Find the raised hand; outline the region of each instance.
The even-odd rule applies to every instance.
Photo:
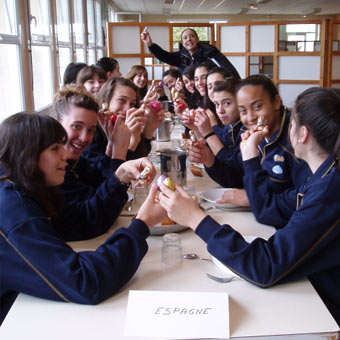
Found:
[[[270,127],[266,126],[261,130],[257,130],[257,128],[245,131],[241,136],[242,139],[240,145],[240,149],[242,154],[242,158],[244,161],[258,156],[258,152],[257,150],[258,146],[269,132],[269,128]]]
[[[213,131],[210,121],[210,120],[205,110],[200,108],[196,110],[194,124],[199,131],[202,136],[205,136]]]

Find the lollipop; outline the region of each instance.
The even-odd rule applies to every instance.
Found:
[[[168,176],[163,174],[159,177],[158,178],[156,183],[157,183],[158,190],[161,191],[160,188],[161,184],[163,184],[169,188],[170,190],[175,191],[176,186],[174,181]]]

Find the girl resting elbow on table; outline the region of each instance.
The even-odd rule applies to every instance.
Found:
[[[127,153],[124,155],[124,159],[134,159],[147,156],[151,149],[151,142],[154,132],[164,119],[164,110],[156,110],[148,106],[145,108],[139,108],[139,97],[137,94],[138,89],[130,80],[123,78],[111,78],[105,84],[96,98],[99,105],[108,104],[108,110],[122,119],[130,131],[131,135],[129,141]],[[111,144],[114,145],[112,138],[116,138],[114,131],[110,131],[107,127],[110,123],[110,116],[104,115],[97,127],[93,141],[81,157],[94,164],[101,161],[101,158],[110,151]]]
[[[53,110],[54,116],[63,126],[68,136],[65,146],[68,152],[68,156],[65,180],[60,188],[64,199],[64,205],[61,213],[58,218],[60,226],[69,227],[72,218],[74,240],[86,239],[97,236],[107,231],[119,215],[127,199],[127,191],[131,180],[136,179],[136,173],[132,172],[143,160],[136,160],[132,162],[125,162],[121,159],[123,150],[127,151],[130,135],[130,131],[121,118],[117,120],[115,126],[109,125],[108,128],[115,137],[111,157],[105,156],[102,162],[94,168],[94,164],[80,157],[83,151],[91,144],[98,119],[98,105],[91,95],[81,87],[73,85],[60,90],[56,95]],[[83,213],[76,218],[73,213],[73,208],[82,209]],[[119,129],[119,133],[113,133]]]
[[[291,119],[290,140],[296,156],[304,159],[310,168],[311,176],[305,183],[292,191],[276,195],[277,213],[285,214],[285,207],[291,207],[288,223],[267,240],[259,238],[248,244],[242,236],[229,225],[220,225],[210,217],[206,215],[184,190],[180,186],[173,192],[162,184],[159,198],[161,206],[166,210],[170,218],[180,225],[189,226],[207,243],[208,251],[238,275],[251,283],[263,288],[269,287],[278,283],[299,279],[307,276],[340,326],[340,212],[340,175],[338,162],[340,155],[340,91],[336,89],[311,88],[302,93],[298,98]],[[246,176],[260,182],[263,175],[256,147],[269,132],[268,125],[261,131],[253,129],[243,135],[243,140],[240,144]],[[250,180],[246,180],[246,189]],[[191,212],[188,220],[187,211]]]
[[[166,214],[155,201],[156,191],[152,190],[129,227],[116,230],[96,251],[84,251],[77,253],[64,242],[73,239],[73,223],[69,223],[68,228],[60,228],[57,217],[62,207],[62,197],[57,188],[63,183],[68,154],[64,147],[67,135],[61,124],[51,117],[35,114],[16,114],[6,119],[0,126],[0,221],[0,326],[19,292],[51,300],[89,304],[96,304],[111,296],[124,286],[134,274],[148,249],[146,239],[149,234],[149,227],[165,218]],[[75,217],[80,216],[83,212],[76,206],[72,209]],[[150,164],[142,161],[139,166],[143,167]],[[154,175],[154,169],[150,170],[150,181]]]
[[[281,105],[281,99],[275,86],[269,78],[259,75],[255,75],[243,79],[237,87],[236,96],[241,121],[246,129],[252,129],[256,127],[259,117],[263,118],[263,125],[269,126],[269,132],[265,139],[262,140],[258,148],[258,154],[261,159],[261,165],[267,174],[266,179],[268,183],[268,189],[274,192],[280,193],[289,188],[297,186],[304,182],[310,171],[305,162],[297,159],[294,155],[289,142],[288,131],[290,115],[290,111],[285,108]],[[242,158],[240,151],[234,153],[232,157],[220,158],[218,153],[215,157],[208,147],[204,145],[202,140],[198,147],[194,145],[190,147],[189,154],[189,158],[192,162],[203,163],[208,174],[211,178],[223,187],[230,188],[238,188],[235,190],[227,190],[222,199],[223,202],[239,204],[230,199],[229,195],[234,195],[235,191],[246,199],[248,207],[249,205],[248,199],[244,190],[237,190],[244,188],[243,178],[244,172]],[[243,202],[242,197],[238,199]]]

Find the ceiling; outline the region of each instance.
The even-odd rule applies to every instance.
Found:
[[[310,14],[331,15],[340,14],[340,0],[249,0],[110,0],[115,4],[119,11],[126,12],[139,12],[143,15],[216,15],[227,14],[225,15],[237,14],[250,14],[273,15],[285,14],[292,15],[312,15]],[[251,9],[250,4],[257,6],[257,9]]]

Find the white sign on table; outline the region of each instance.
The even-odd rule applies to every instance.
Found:
[[[229,302],[227,293],[215,292],[184,292],[162,291],[137,291],[131,290],[129,293],[127,310],[125,328],[125,336],[176,339],[220,338],[223,339],[230,337],[229,326]]]

